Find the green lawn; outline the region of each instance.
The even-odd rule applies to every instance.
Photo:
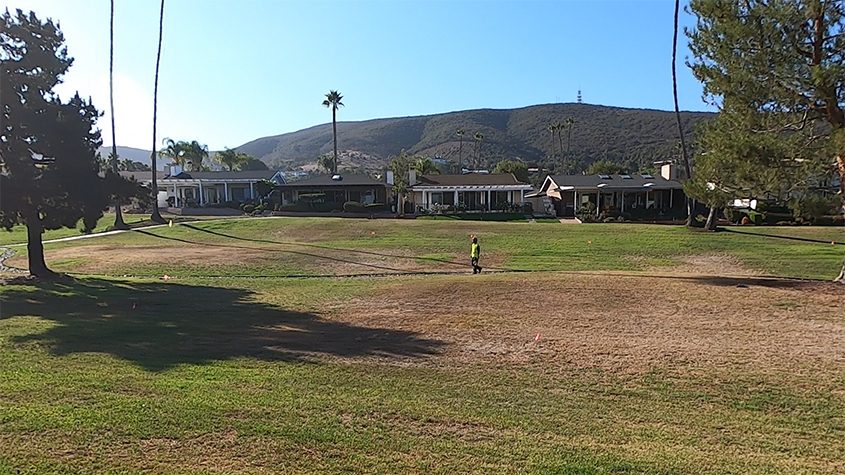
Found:
[[[0,229],[0,246],[15,244],[22,244],[27,242],[27,234],[25,226],[17,225],[10,231]],[[56,239],[80,235],[83,234],[81,221],[76,229],[68,228],[63,228],[55,230],[47,230],[43,235],[44,240]],[[98,222],[96,227],[92,232],[96,233],[105,231],[114,224],[115,217],[113,213],[106,213]],[[149,215],[128,214],[124,214],[124,221],[129,225],[140,223],[148,219]]]
[[[503,223],[452,221],[365,220],[334,218],[274,218],[244,220],[230,219],[178,225],[77,243],[62,243],[46,246],[53,250],[84,246],[99,246],[95,256],[78,253],[53,260],[52,264],[57,270],[118,276],[200,275],[205,276],[256,275],[260,276],[341,273],[334,270],[341,266],[344,273],[372,273],[396,268],[403,270],[406,261],[423,256],[436,256],[437,260],[455,262],[439,266],[458,268],[466,264],[470,235],[479,235],[485,261],[491,269],[585,271],[642,271],[658,267],[673,268],[699,256],[726,258],[754,272],[776,276],[829,280],[836,276],[845,253],[845,229],[830,227],[739,227],[716,233],[693,231],[680,226],[624,224],[556,225],[523,222]],[[141,262],[121,260],[119,248],[134,247],[136,253],[148,249],[151,256]],[[177,255],[180,249],[195,253],[204,249],[209,256],[192,259],[155,258],[157,253],[168,252]],[[249,265],[233,266],[231,262],[217,262],[216,256],[250,254]],[[103,246],[113,247],[118,254],[113,256],[98,251]]]
[[[102,273],[49,283],[13,281],[0,287],[0,473],[661,473],[842,473],[841,444],[845,437],[844,303],[833,284],[699,277],[664,278],[548,272],[340,278],[288,278],[294,273],[389,273],[365,265],[414,269],[451,269],[451,259],[465,267],[469,234],[479,234],[485,259],[504,269],[689,272],[687,257],[726,256],[731,264],[772,275],[829,279],[843,258],[841,228],[740,228],[741,232],[699,233],[676,227],[619,224],[575,225],[289,218],[211,221],[48,246],[48,261],[55,269]],[[126,277],[122,274],[160,276],[166,273],[174,278]]]

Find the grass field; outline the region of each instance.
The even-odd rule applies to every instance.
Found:
[[[0,290],[0,473],[842,473],[845,426],[845,302],[840,285],[778,278],[830,279],[841,266],[843,230],[832,228],[741,228],[714,234],[692,232],[679,227],[282,218],[202,222],[48,245],[48,264],[75,277],[46,284],[11,278]],[[488,274],[468,275],[468,234],[479,234]],[[21,255],[10,263],[25,265]]]
[[[25,226],[16,226],[10,231],[0,229],[0,246],[4,246],[14,244],[25,244],[27,241],[27,234]],[[46,230],[43,236],[43,240],[48,240],[83,235],[81,222],[77,228],[63,228],[55,230]],[[91,232],[96,233],[105,231],[111,227],[114,223],[115,215],[112,213],[106,213],[98,222],[96,228]],[[124,214],[124,223],[131,225],[135,225],[142,223],[148,219],[149,215],[128,214]]]

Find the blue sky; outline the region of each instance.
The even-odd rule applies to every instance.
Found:
[[[626,107],[672,110],[670,55],[674,2],[666,1],[412,0],[309,0],[167,0],[159,93],[159,137],[201,141],[213,149],[237,146],[259,137],[293,131],[331,121],[330,111],[320,105],[324,94],[333,88],[342,92],[346,106],[339,111],[339,121],[428,114],[476,108],[511,108],[545,103],[574,102],[579,87],[586,103]],[[118,145],[151,148],[152,95],[159,6],[158,0],[116,0],[115,89]],[[0,7],[32,9],[42,18],[49,17],[60,22],[70,53],[76,60],[61,88],[63,95],[77,90],[93,99],[98,109],[108,112],[108,0],[0,0]],[[679,64],[679,94],[683,110],[710,110],[701,98],[701,86],[683,64]],[[111,144],[108,114],[100,121],[105,144]],[[681,36],[679,58],[689,56],[686,37]],[[682,12],[682,23],[689,27],[695,20]]]

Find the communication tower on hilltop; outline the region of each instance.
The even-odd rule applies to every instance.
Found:
[[[577,92],[577,103],[582,103],[582,94],[580,88]]]

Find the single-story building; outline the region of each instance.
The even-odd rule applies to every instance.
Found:
[[[284,178],[281,172],[267,170],[247,171],[189,171],[183,171],[177,167],[173,167],[170,174],[163,172],[157,172],[157,184],[159,191],[159,205],[163,207],[198,207],[229,202],[242,202],[253,199],[259,198],[255,185],[266,180],[278,184],[284,184]],[[152,171],[119,173],[126,178],[133,178],[144,185],[151,186],[152,176]]]
[[[628,213],[633,214],[640,211],[657,213],[684,210],[685,196],[681,182],[647,174],[625,174],[607,175],[548,175],[539,191],[528,196],[550,197],[558,217],[572,217],[583,207],[590,203],[595,206],[595,213],[618,214]]]
[[[488,174],[472,173],[462,174],[422,175],[417,179],[415,172],[411,172],[409,177],[411,198],[417,210],[428,211],[483,211],[506,210],[522,207],[526,194],[532,191],[531,185],[521,182],[512,174]]]
[[[346,202],[356,202],[364,204],[387,204],[388,194],[388,185],[385,181],[381,181],[366,175],[358,174],[340,174],[336,175],[321,175],[276,186],[276,190],[280,193],[280,200],[283,205],[299,203],[305,201],[309,203],[334,203],[342,206]]]

